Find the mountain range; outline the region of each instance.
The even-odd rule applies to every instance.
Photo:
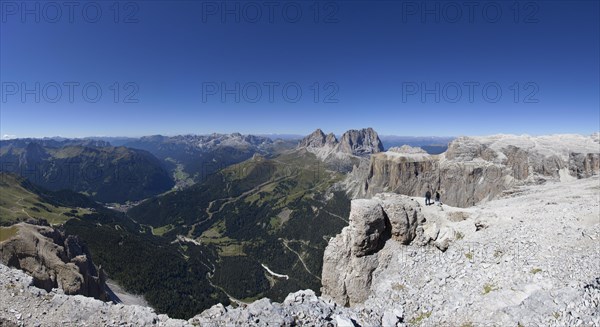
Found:
[[[380,274],[390,273],[381,263],[389,264],[390,251],[410,249],[401,246],[430,246],[441,252],[451,251],[461,233],[471,235],[471,224],[476,231],[496,222],[492,219],[471,222],[461,208],[469,208],[519,193],[518,189],[551,183],[567,183],[596,177],[600,172],[600,135],[557,135],[540,137],[505,135],[454,138],[447,146],[447,150],[438,154],[405,144],[386,148],[374,129],[349,130],[339,137],[318,129],[298,142],[237,134],[168,137],[158,136],[122,140],[124,145],[114,146],[102,140],[3,140],[0,149],[3,171],[0,175],[0,224],[0,250],[6,264],[31,271],[47,270],[50,277],[62,265],[77,264],[76,256],[43,256],[35,251],[24,263],[11,259],[30,248],[23,235],[67,249],[71,243],[87,251],[74,252],[85,256],[86,269],[72,272],[73,280],[103,280],[108,277],[132,293],[140,294],[159,312],[187,319],[218,303],[244,306],[262,297],[292,304],[288,294],[309,288],[315,293],[305,295],[331,310],[318,296],[328,296],[341,305],[357,306],[378,291],[371,287],[387,287]],[[440,213],[418,202],[426,190],[440,191],[444,205],[438,204]],[[115,178],[121,164],[140,181],[130,186]],[[81,177],[92,167],[106,174],[94,184]],[[64,180],[56,172],[69,167],[76,177]],[[381,321],[383,312],[376,311],[362,321]],[[106,202],[130,203],[116,211]],[[388,313],[389,321],[405,315]],[[48,278],[33,277],[46,286]],[[50,261],[58,263],[49,268],[42,263]],[[206,312],[226,312],[214,307]],[[411,310],[419,310],[411,304],[404,305]],[[31,223],[45,226],[32,228]],[[70,237],[78,242],[65,242]]]

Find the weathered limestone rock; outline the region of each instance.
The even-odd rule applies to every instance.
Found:
[[[351,251],[354,256],[359,257],[371,254],[380,249],[385,241],[384,234],[390,230],[386,228],[386,219],[380,202],[371,200],[359,199],[351,202],[351,210],[349,220],[349,230],[352,243]]]
[[[596,153],[590,153],[586,154],[580,153],[571,153],[569,159],[569,170],[571,175],[580,178],[585,178],[590,177],[598,173],[600,169],[600,154]]]
[[[440,191],[442,202],[453,206],[466,207],[499,197],[506,190],[520,185],[539,184],[549,180],[559,180],[564,174],[579,178],[589,177],[600,173],[600,146],[594,138],[577,135],[563,135],[536,137],[523,136],[498,135],[486,137],[462,137],[453,141],[445,153],[438,155],[428,155],[407,147],[391,149],[384,153],[376,153],[371,156],[364,184],[357,183],[351,184],[362,189],[355,190],[355,194],[362,197],[369,197],[382,192],[391,192],[413,196],[424,196],[427,190]]]
[[[314,132],[307,136],[300,142],[299,147],[316,147],[316,148],[324,146],[326,141],[326,137],[322,130],[318,129],[314,131]]]
[[[381,204],[386,215],[391,225],[391,237],[395,240],[404,244],[408,244],[412,242],[416,236],[416,230],[418,225],[422,225],[425,221],[425,218],[420,210],[420,205],[415,201],[407,197],[398,197],[396,194],[384,193],[376,196],[375,199],[381,200]]]
[[[381,152],[384,150],[383,145],[379,138],[377,133],[371,128],[365,128],[367,129],[355,130],[350,130],[344,133],[337,146],[338,151],[355,155],[363,155]]]
[[[38,226],[25,223],[16,224],[18,228],[17,235],[8,240],[0,243],[0,262],[23,270],[32,276],[34,285],[49,291],[53,288],[62,288],[65,294],[72,295],[78,294],[97,298],[103,300],[108,299],[105,289],[105,277],[102,271],[98,271],[92,261],[89,251],[77,237],[71,236],[65,237],[58,231],[48,226]]]
[[[414,240],[418,233],[418,226],[424,223],[425,219],[420,211],[420,205],[415,201],[405,196],[394,194],[383,194],[371,199],[358,199],[352,201],[349,224],[341,233],[331,240],[325,250],[322,277],[322,292],[341,305],[350,306],[363,302],[369,297],[373,271],[381,264],[378,251],[382,249],[388,239],[392,238],[407,245]]]

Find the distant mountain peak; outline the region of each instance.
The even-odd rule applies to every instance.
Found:
[[[318,148],[323,147],[326,143],[326,136],[321,129],[318,128],[313,132],[307,136],[300,142],[299,147],[314,148]]]
[[[363,156],[384,151],[383,145],[376,131],[372,128],[366,128],[358,130],[350,130],[344,133],[339,141],[333,133],[326,134],[321,129],[317,129],[300,141],[298,148],[304,148],[316,154],[323,159],[327,158],[330,154],[345,154],[357,156]]]
[[[338,141],[336,137],[333,133],[329,133],[326,137],[325,142],[325,144],[334,145],[338,143]]]
[[[384,148],[382,143],[378,136],[377,132],[371,127],[358,130],[350,130],[344,133],[338,145],[338,150],[349,154],[358,155],[362,155],[383,152]]]

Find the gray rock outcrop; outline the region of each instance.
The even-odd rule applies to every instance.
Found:
[[[322,293],[330,297],[338,303],[345,306],[351,306],[365,301],[369,294],[373,271],[379,266],[378,250],[382,249],[388,239],[392,238],[404,244],[408,244],[416,238],[418,227],[424,223],[425,219],[420,211],[420,205],[415,201],[405,196],[394,194],[383,194],[372,199],[358,199],[352,201],[348,226],[343,229],[341,233],[331,240],[325,250],[322,277]]]
[[[316,130],[307,136],[299,142],[299,147],[306,147],[317,148],[322,147],[325,145],[326,141],[326,137],[322,130],[320,129],[316,129]]]
[[[570,153],[569,160],[569,170],[571,175],[580,178],[585,178],[590,177],[596,174],[600,169],[600,154],[596,153]]]
[[[353,200],[350,225],[330,241],[324,255],[322,296],[355,309],[368,307],[382,314],[380,324],[403,326],[497,326],[600,326],[600,285],[598,276],[600,227],[598,216],[598,175],[590,178],[549,181],[541,185],[526,185],[513,190],[501,199],[483,203],[467,209],[438,204],[418,207],[410,204],[423,201],[392,194],[378,194],[370,200]],[[374,235],[386,235],[373,227],[379,212],[377,204],[380,200],[384,215],[379,220],[388,218],[393,227],[392,208],[398,208],[402,217],[410,217],[412,209],[417,212],[415,235],[409,245],[402,244],[402,238],[391,237],[380,249],[373,251],[373,246],[381,237],[368,238],[365,230],[374,230]],[[420,223],[419,215],[427,217],[426,221]],[[404,227],[395,230],[405,231],[413,229]]]
[[[50,226],[40,226],[23,223],[15,225],[19,230],[16,235],[0,244],[0,262],[12,267],[21,269],[32,276],[34,285],[47,291],[56,288],[61,288],[65,294],[72,295],[78,294],[104,300],[108,300],[105,288],[105,277],[102,269],[98,270],[92,261],[91,256],[86,246],[75,236],[66,236]]]
[[[79,295],[65,295],[61,289],[53,289],[48,292],[35,286],[32,278],[20,270],[10,268],[0,263],[0,322],[0,326],[39,326],[44,327],[67,326],[114,326],[139,327],[148,326],[171,327],[185,327],[202,326],[211,327],[234,326],[353,326],[377,326],[381,324],[383,314],[366,308],[358,309],[341,307],[316,295],[312,290],[307,290],[290,293],[282,303],[275,303],[266,298],[236,307],[218,304],[188,320],[173,319],[163,314],[156,313],[152,308],[135,305],[114,304]],[[388,315],[387,320],[395,318]],[[403,314],[399,310],[396,314]]]

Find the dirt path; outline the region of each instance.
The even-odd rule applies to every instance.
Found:
[[[348,219],[345,218],[336,214],[330,212],[326,210],[322,209],[324,212],[345,222],[345,223],[349,223]]]
[[[16,200],[16,204],[22,207],[21,210],[25,215],[31,219],[34,219],[29,213],[25,211],[25,205],[21,203],[19,203],[25,199],[23,197],[19,197],[17,201]]]

